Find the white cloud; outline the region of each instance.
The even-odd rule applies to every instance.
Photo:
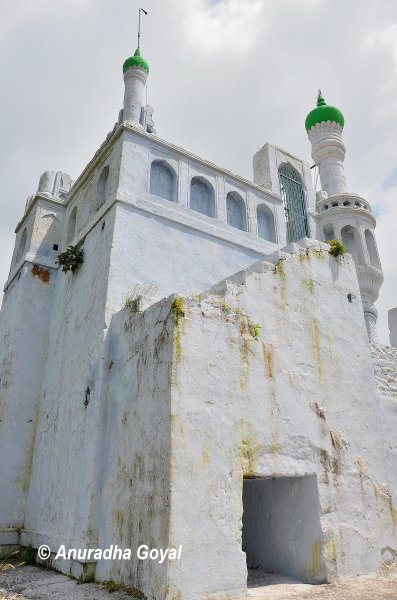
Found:
[[[219,0],[215,2],[210,0],[192,0],[188,2],[182,1],[180,5],[184,15],[183,22],[187,41],[194,45],[202,51],[209,54],[214,52],[226,50],[235,53],[250,49],[254,44],[257,37],[263,28],[264,22],[259,20],[263,7],[263,0]]]

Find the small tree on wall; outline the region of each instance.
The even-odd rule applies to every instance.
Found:
[[[65,252],[59,254],[57,258],[56,263],[62,266],[62,271],[66,274],[69,270],[73,273],[77,270],[80,264],[84,262],[84,253],[81,243],[75,246],[69,245]]]

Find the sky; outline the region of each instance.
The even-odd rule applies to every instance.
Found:
[[[46,170],[63,170],[75,180],[116,122],[123,100],[122,63],[136,48],[137,14],[140,6],[149,12],[142,19],[141,52],[149,62],[148,101],[154,108],[155,126],[160,137],[251,180],[253,154],[268,141],[312,163],[304,122],[307,114],[314,106],[319,87],[328,103],[338,106],[345,116],[344,140],[347,150],[345,164],[348,189],[368,199],[377,218],[376,237],[385,277],[378,304],[380,341],[388,343],[387,309],[397,306],[397,262],[396,258],[397,216],[397,4],[396,0],[129,0],[0,0],[0,76],[2,91],[0,118],[0,169],[1,193],[0,246],[0,281],[6,282],[14,243],[14,230],[23,213],[27,197],[36,191],[40,174]]]

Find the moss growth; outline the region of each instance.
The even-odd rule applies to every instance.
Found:
[[[313,544],[311,550],[311,558],[309,568],[308,570],[310,578],[313,579],[317,577],[320,573],[321,569],[321,553],[322,547],[321,540],[316,540]]]
[[[132,314],[136,314],[140,312],[139,303],[139,298],[137,298],[127,297],[124,302],[124,307],[128,309]]]
[[[122,590],[130,596],[139,600],[147,600],[146,595],[141,591],[134,587],[125,587],[110,580],[101,583],[101,587],[111,593]]]
[[[326,541],[324,545],[327,558],[329,562],[335,563],[336,561],[336,546],[335,542],[331,539],[330,539]]]
[[[27,546],[22,548],[21,553],[21,559],[25,565],[28,565],[35,564],[36,552],[36,550],[30,546]]]
[[[345,254],[346,250],[343,244],[338,241],[337,239],[333,239],[328,242],[331,247],[328,253],[332,255],[332,256],[337,257]]]
[[[220,304],[220,308],[222,312],[226,312],[230,310],[230,306],[228,304],[225,300],[222,300]]]
[[[259,337],[261,330],[262,326],[258,324],[251,323],[250,326],[251,333],[252,335],[255,339]]]
[[[323,374],[323,367],[321,355],[320,338],[320,332],[319,323],[317,319],[313,317],[312,324],[311,333],[312,341],[312,345],[316,361],[316,365],[318,374],[320,380],[322,380]]]
[[[177,381],[177,364],[181,359],[183,354],[183,350],[181,340],[181,334],[184,333],[184,317],[185,315],[183,298],[176,296],[173,300],[171,306],[171,311],[174,316],[175,327],[174,330],[174,362],[172,368],[171,385],[175,386]],[[183,324],[183,329],[181,332],[180,323],[181,319]]]
[[[303,285],[309,292],[312,297],[314,294],[315,287],[314,280],[311,278],[303,280]]]
[[[280,259],[277,264],[275,268],[275,272],[278,277],[279,277],[280,281],[280,286],[281,302],[283,307],[285,307],[287,303],[285,282],[286,278],[284,268],[284,260]]]
[[[269,345],[264,342],[262,342],[262,350],[266,375],[268,379],[272,379],[273,377],[274,363],[273,352],[273,348]]]
[[[242,470],[245,476],[254,475],[256,470],[256,465],[260,452],[260,446],[258,442],[252,425],[241,418],[239,422],[241,433],[240,432],[241,438],[239,449]]]
[[[183,317],[184,317],[184,305],[183,298],[176,296],[173,300],[171,305],[171,309],[175,315],[176,323],[178,323],[179,319]]]

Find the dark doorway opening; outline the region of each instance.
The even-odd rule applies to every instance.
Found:
[[[323,552],[323,537],[320,520],[321,510],[316,475],[295,477],[243,478],[243,514],[242,549],[246,554],[248,574],[258,579],[258,571],[268,573],[289,576],[299,581],[314,583],[323,583],[326,579]]]

